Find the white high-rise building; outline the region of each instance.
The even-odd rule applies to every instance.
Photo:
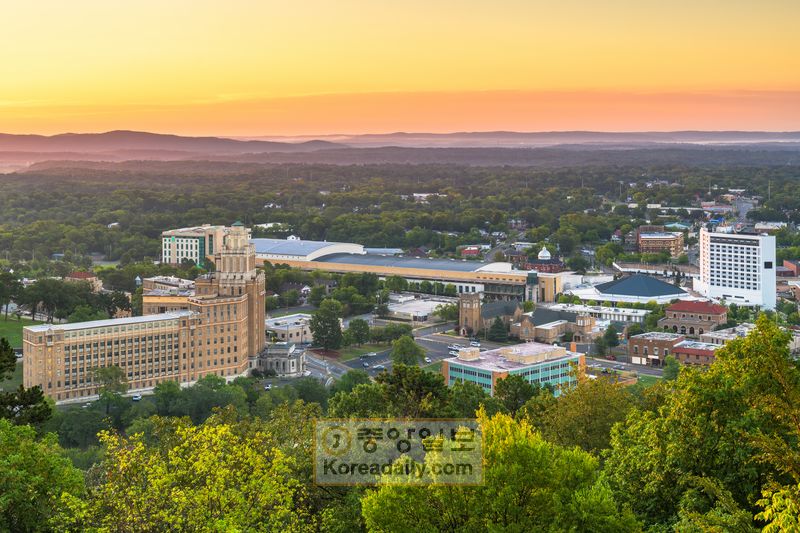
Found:
[[[776,302],[776,245],[774,236],[754,234],[740,234],[712,232],[702,229],[699,237],[700,255],[700,277],[694,281],[694,288],[706,297],[747,306],[759,306],[765,309],[774,309]]]

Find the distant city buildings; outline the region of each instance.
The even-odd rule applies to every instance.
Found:
[[[481,352],[479,348],[466,348],[459,350],[459,356],[446,359],[442,362],[442,372],[446,382],[450,387],[459,381],[471,382],[480,386],[491,395],[495,393],[497,381],[512,375],[518,375],[529,383],[552,387],[556,396],[562,391],[573,387],[577,382],[577,377],[585,368],[585,354],[569,351],[562,347],[534,342],[522,344]]]
[[[776,300],[776,259],[775,236],[739,233],[717,233],[702,229],[700,233],[699,245],[700,249],[700,276],[695,282],[695,289],[706,297],[747,306],[757,306],[770,310],[775,308]]]
[[[188,384],[208,374],[215,374],[229,379],[246,373],[251,366],[251,359],[260,353],[265,343],[265,274],[256,268],[254,247],[248,243],[248,231],[240,224],[234,224],[217,244],[214,259],[216,270],[195,280],[193,287],[181,286],[182,279],[173,284],[162,279],[148,281],[154,288],[143,292],[143,316],[69,324],[48,324],[26,327],[23,331],[23,347],[24,361],[23,382],[26,387],[41,386],[45,394],[57,401],[80,399],[98,394],[99,385],[94,379],[94,369],[115,366],[123,369],[132,390],[150,389],[161,382],[170,380]]]

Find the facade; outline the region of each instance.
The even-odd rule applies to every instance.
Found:
[[[758,306],[769,310],[774,309],[776,302],[776,247],[775,236],[751,234],[729,234],[713,232],[702,229],[700,233],[700,277],[695,282],[694,289],[708,298],[725,301],[747,306]]]
[[[553,304],[545,306],[549,309],[555,311],[567,311],[580,314],[584,314],[600,320],[605,320],[613,322],[632,323],[643,323],[650,311],[646,309],[640,309],[617,307],[613,307],[594,305],[570,304]]]
[[[542,273],[555,273],[565,271],[567,266],[557,257],[554,258],[544,245],[538,254],[536,259],[526,262],[525,267],[527,269]]]
[[[221,244],[228,229],[224,226],[203,224],[205,225],[199,226],[182,228],[164,231],[161,235],[162,241],[162,263],[178,265],[187,260],[192,261],[197,265],[203,267],[207,265],[207,258],[213,257]]]
[[[512,336],[524,341],[534,341],[549,344],[561,341],[566,333],[571,333],[573,342],[589,342],[600,333],[595,318],[587,315],[564,311],[558,311],[542,308],[537,308],[533,311],[522,315],[517,320],[511,324],[510,332]]]
[[[669,253],[671,257],[677,257],[683,253],[684,241],[683,233],[679,232],[665,232],[663,226],[655,227],[642,226],[637,233],[637,242],[639,253],[658,253],[665,252]]]
[[[310,328],[311,314],[298,313],[276,318],[270,318],[266,320],[266,329],[269,334],[280,342],[284,342],[294,344],[300,344],[309,343],[313,340]]]
[[[260,354],[256,361],[256,368],[263,372],[274,371],[276,376],[289,378],[302,376],[305,372],[306,364],[305,350],[293,343],[282,342],[268,345],[264,351]]]
[[[649,332],[643,334],[632,336],[628,339],[628,354],[632,363],[635,364],[651,366],[662,366],[665,358],[673,352],[676,345],[686,340],[684,336],[676,333],[658,332]]]
[[[235,224],[226,235],[214,258],[218,270],[195,280],[195,290],[175,293],[156,288],[143,294],[143,316],[72,324],[45,325],[26,327],[23,331],[24,374],[23,381],[26,387],[40,385],[46,395],[58,401],[88,397],[98,394],[98,386],[92,379],[92,370],[97,367],[118,366],[125,371],[132,390],[149,389],[167,379],[189,384],[210,373],[229,378],[247,373],[252,359],[264,349],[265,274],[255,269],[255,253],[248,241],[247,229]]]
[[[95,274],[91,272],[75,271],[64,277],[64,281],[75,283],[87,283],[90,285],[92,292],[96,293],[101,291],[103,287],[102,282]]]
[[[576,372],[583,372],[585,367],[585,354],[569,351],[562,347],[532,342],[482,352],[477,348],[467,348],[460,350],[458,357],[446,358],[442,363],[442,371],[447,385],[452,386],[458,381],[466,381],[478,384],[492,396],[498,380],[503,379],[510,375],[519,375],[530,383],[552,387],[557,396],[562,390],[572,388],[577,382]]]
[[[480,293],[459,295],[459,330],[462,335],[471,335],[490,328],[497,316],[507,325],[518,318],[522,313],[522,307],[518,301],[511,301],[501,300],[484,302],[484,296]]]
[[[665,308],[665,316],[658,321],[658,326],[664,330],[682,334],[692,338],[696,338],[719,327],[727,322],[727,308],[721,305],[704,301],[680,301]]]

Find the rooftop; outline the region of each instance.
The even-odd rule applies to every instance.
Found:
[[[675,303],[666,308],[666,311],[679,312],[684,312],[704,314],[718,314],[727,313],[727,307],[708,301],[694,301],[682,300]]]
[[[93,279],[97,277],[95,273],[82,271],[75,271],[67,275],[66,278],[77,279]]]
[[[298,313],[279,317],[265,319],[265,323],[268,328],[286,327],[292,325],[298,325],[307,322],[311,320],[311,314]]]
[[[640,274],[633,274],[633,275],[597,285],[596,288],[600,293],[611,294],[616,294],[640,297],[657,297],[675,295],[675,297],[685,296],[686,292],[682,289],[676,286],[657,279],[651,276]]]
[[[646,309],[639,309],[616,307],[601,306],[597,305],[594,306],[578,304],[553,304],[546,307],[549,309],[559,311],[568,311],[576,313],[604,313],[643,317],[650,313],[650,311]]]
[[[293,239],[256,238],[250,240],[250,243],[255,245],[256,255],[310,256],[321,253],[325,253],[326,248],[332,253],[343,251],[342,246],[349,253],[344,255],[364,254],[363,246],[355,244],[347,243]],[[308,257],[308,260],[319,259],[321,258]]]
[[[67,331],[80,330],[104,327],[109,327],[133,324],[153,322],[178,319],[188,317],[194,314],[190,311],[176,311],[159,314],[93,321],[64,324],[44,324],[33,326],[28,326],[24,328],[29,331],[36,332],[46,332],[52,329],[54,331]]]
[[[682,233],[674,232],[648,232],[646,233],[642,233],[638,236],[642,239],[671,239],[676,238],[683,235]]]
[[[703,338],[714,338],[724,340],[730,340],[747,336],[755,327],[755,325],[751,323],[743,323],[731,328],[730,328],[707,332],[702,335]]]
[[[463,272],[476,272],[487,268],[491,269],[493,265],[504,265],[508,263],[492,263],[488,262],[421,258],[414,257],[379,255],[366,254],[360,255],[345,253],[337,253],[314,260],[319,262],[351,264],[356,265],[369,265],[387,267],[441,270]]]
[[[637,335],[631,336],[630,339],[659,340],[667,340],[672,341],[677,340],[683,338],[683,335],[676,333],[662,332],[649,332]]]
[[[476,360],[465,360],[455,357],[444,359],[450,364],[495,372],[502,372],[533,367],[539,364],[562,360],[570,360],[584,354],[567,351],[560,347],[536,342],[531,342],[482,352]],[[507,359],[505,355],[511,355],[517,357],[542,357],[539,361],[531,363],[520,363]]]
[[[714,352],[722,346],[710,343],[688,340],[686,340],[677,344],[673,349],[673,352],[677,350],[687,352]]]

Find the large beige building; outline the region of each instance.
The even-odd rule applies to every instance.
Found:
[[[94,368],[116,366],[125,370],[131,390],[150,389],[160,382],[170,380],[188,384],[210,373],[228,378],[247,373],[253,359],[263,350],[265,342],[265,280],[263,272],[256,269],[254,248],[248,241],[248,232],[240,223],[231,227],[214,257],[217,270],[196,280],[194,291],[186,290],[173,293],[160,289],[147,290],[143,296],[144,316],[70,324],[30,326],[23,329],[24,370],[23,379],[25,387],[40,385],[47,396],[59,401],[91,396],[98,393],[98,386],[93,380]]]

